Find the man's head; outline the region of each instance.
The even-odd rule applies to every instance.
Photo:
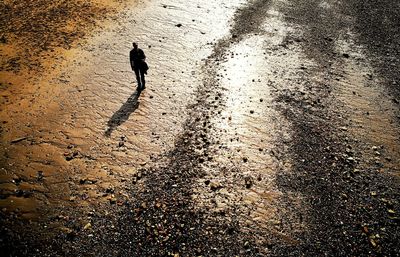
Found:
[[[136,42],[133,42],[132,44],[134,49],[137,49],[138,46]]]

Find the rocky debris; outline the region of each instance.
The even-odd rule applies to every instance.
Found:
[[[209,186],[212,191],[216,191],[224,187],[221,185],[222,184],[216,181],[213,181],[209,183]]]
[[[133,175],[132,182],[133,184],[137,183],[138,180],[142,179],[144,172],[145,174],[144,170],[140,170],[142,171],[139,171]]]
[[[72,240],[73,239],[78,235],[76,231],[70,228],[65,227],[61,227],[60,229],[66,236],[68,240]]]
[[[109,198],[110,205],[111,204],[116,204],[117,202],[117,198],[112,196],[112,197]]]
[[[97,182],[97,180],[95,179],[83,178],[79,180],[79,184],[81,185],[88,184],[96,184]]]
[[[1,35],[0,42],[2,44],[6,44],[7,42],[7,38],[3,35],[2,37]]]
[[[80,155],[79,151],[76,150],[68,153],[64,153],[64,156],[66,161],[70,161],[74,159],[79,157]]]
[[[33,192],[30,190],[23,190],[20,189],[16,190],[14,195],[17,197],[30,198],[28,197],[32,196]]]
[[[44,175],[43,171],[38,171],[37,174],[37,179],[38,181],[42,181],[44,179]]]
[[[92,225],[90,222],[86,224],[83,228],[83,230],[89,230],[92,226]]]
[[[252,178],[248,176],[248,177],[245,178],[245,186],[248,190],[249,189],[252,187],[253,183]]]
[[[115,192],[114,188],[110,187],[108,187],[105,192],[107,193],[105,194],[113,194]]]
[[[19,176],[14,175],[12,180],[14,184],[18,186],[22,181],[22,178],[18,177]]]

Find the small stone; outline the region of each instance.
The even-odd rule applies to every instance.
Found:
[[[92,227],[91,223],[87,223],[84,227],[83,230],[86,230],[91,228]]]
[[[69,228],[65,227],[61,227],[60,230],[65,234],[66,234],[69,239],[71,239],[75,237],[76,236],[76,232],[73,230]]]
[[[373,240],[375,239],[370,238],[370,242],[373,247],[377,247],[377,245],[375,241]]]
[[[246,178],[245,183],[246,188],[249,189],[251,188],[253,184],[251,179],[250,178]]]
[[[183,26],[182,25],[181,23],[174,25],[179,28]]]
[[[210,185],[210,189],[213,191],[215,191],[223,187],[222,186],[220,183],[216,182],[211,182]]]
[[[0,39],[0,43],[5,44],[7,43],[7,40],[5,36],[3,35]]]
[[[17,186],[22,182],[22,178],[19,177],[15,175],[13,177],[13,184],[14,182],[16,186],[17,184]]]
[[[37,178],[38,181],[44,180],[42,179],[44,178],[43,171],[38,171]]]
[[[92,225],[90,222],[86,224],[83,228],[83,230],[86,230],[92,227]]]

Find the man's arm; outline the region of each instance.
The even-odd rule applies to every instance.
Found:
[[[131,69],[134,70],[134,65],[133,54],[131,50],[130,53],[130,61]]]
[[[140,57],[142,58],[139,58],[143,61],[145,61],[146,57],[143,50],[140,49]]]

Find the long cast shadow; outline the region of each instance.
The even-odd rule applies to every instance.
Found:
[[[105,136],[109,137],[115,129],[123,123],[129,118],[130,114],[134,112],[138,107],[139,103],[138,99],[142,91],[138,90],[134,92],[120,108],[119,110],[114,113],[107,123],[108,129],[104,132]]]

